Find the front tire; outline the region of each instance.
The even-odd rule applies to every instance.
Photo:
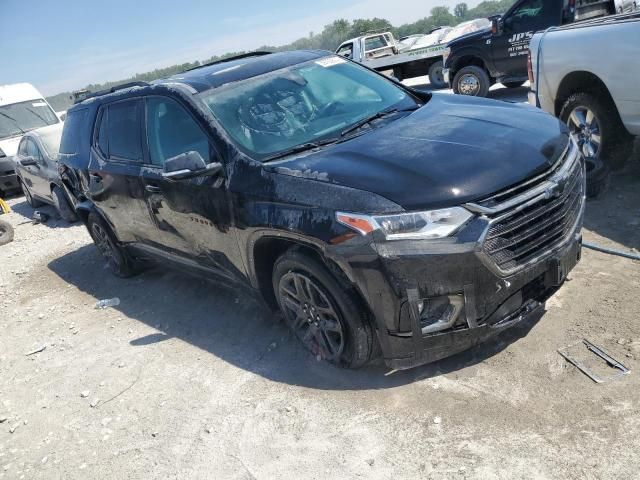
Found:
[[[601,160],[612,169],[621,169],[631,155],[633,147],[633,139],[626,131],[614,106],[602,95],[597,97],[587,93],[577,93],[570,96],[562,107],[559,118],[568,125],[570,130],[577,136],[584,157],[593,157]]]
[[[128,254],[116,241],[115,236],[106,222],[95,213],[89,213],[87,221],[87,228],[96,246],[103,257],[106,261],[112,273],[117,276],[123,278],[129,277],[137,273],[134,263]]]
[[[371,359],[373,352],[374,333],[366,314],[359,304],[355,291],[345,286],[320,262],[298,249],[294,248],[284,253],[276,262],[274,266],[272,280],[274,292],[279,306],[289,327],[296,335],[307,349],[317,357],[336,365],[349,368],[361,367]]]
[[[430,66],[428,72],[429,79],[430,83],[434,88],[438,89],[445,88],[447,85],[444,80],[443,67],[443,61],[438,61]]]
[[[483,68],[476,66],[466,66],[461,69],[455,74],[452,86],[454,93],[463,95],[485,97],[487,96],[489,89],[491,85],[491,81],[487,73]]]
[[[64,193],[60,187],[56,186],[52,189],[52,197],[55,207],[62,219],[69,223],[73,223],[77,221],[77,216],[75,212],[69,203]]]
[[[44,205],[44,203],[34,198],[27,186],[26,186],[22,180],[19,181],[23,193],[28,204],[33,208],[37,208]]]

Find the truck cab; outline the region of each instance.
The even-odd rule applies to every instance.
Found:
[[[395,40],[391,32],[380,33],[363,36],[351,39],[344,42],[340,45],[336,51],[337,54],[360,63],[380,58],[391,56],[398,52]]]
[[[465,95],[486,96],[491,85],[498,82],[509,88],[520,87],[527,79],[527,56],[529,43],[535,32],[574,21],[608,14],[614,11],[613,1],[587,0],[525,0],[518,0],[504,15],[491,18],[491,28],[454,39],[448,44],[443,55],[445,81],[450,83],[455,93]]]

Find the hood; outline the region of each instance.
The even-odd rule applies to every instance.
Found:
[[[447,47],[454,48],[466,44],[471,44],[487,36],[492,36],[491,27],[482,29],[457,37],[454,39],[447,42]]]
[[[0,148],[4,153],[7,157],[11,157],[15,156],[17,152],[18,146],[22,137],[21,135],[14,137],[0,140]]]
[[[266,165],[278,173],[316,179],[376,193],[400,205],[407,210],[443,208],[481,199],[542,172],[550,167],[564,150],[569,138],[566,127],[553,117],[534,107],[472,97],[435,93],[426,105],[407,116],[396,120],[384,119],[385,124],[349,141],[327,147],[322,150]]]

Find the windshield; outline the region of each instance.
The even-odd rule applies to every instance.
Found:
[[[364,119],[384,110],[395,108],[406,109],[417,107],[416,101],[402,89],[378,75],[339,57],[334,56],[300,64],[205,92],[202,99],[229,134],[245,152],[258,159],[264,159],[301,145],[340,136],[340,132]]]
[[[59,120],[49,105],[45,101],[38,99],[8,105],[0,106],[0,139],[6,138],[23,134],[27,131],[37,128],[58,123]]]

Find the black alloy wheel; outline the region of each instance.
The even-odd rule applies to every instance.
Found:
[[[322,260],[300,248],[294,247],[282,254],[275,262],[272,273],[273,293],[288,326],[305,347],[319,360],[325,360],[340,367],[357,368],[368,362],[379,352],[368,311],[353,285],[336,271],[332,271]]]
[[[292,271],[281,277],[279,284],[279,296],[283,304],[285,317],[291,329],[302,342],[313,354],[333,363],[338,363],[345,347],[345,332],[341,318],[320,285],[312,278],[304,273]]]
[[[98,217],[95,213],[91,213],[88,218],[87,223],[87,227],[92,238],[96,246],[108,265],[113,274],[119,277],[125,278],[133,275],[138,272],[133,262],[125,250],[116,243],[110,230],[103,220]]]

